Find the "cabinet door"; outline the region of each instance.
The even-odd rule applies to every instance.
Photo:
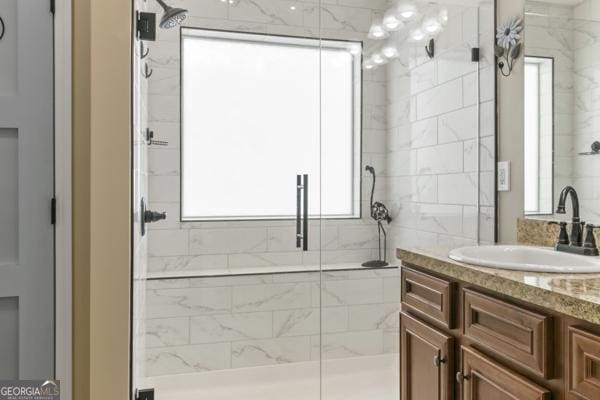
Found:
[[[401,394],[401,400],[452,400],[452,368],[454,364],[453,355],[453,338],[406,314],[401,313],[401,372],[400,376]]]
[[[457,380],[462,383],[462,400],[548,400],[551,396],[550,392],[544,388],[488,358],[481,353],[469,347],[462,346],[461,350],[462,360],[462,371],[457,373]]]

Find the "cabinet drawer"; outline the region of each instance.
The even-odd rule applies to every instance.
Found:
[[[461,350],[462,367],[461,371],[457,373],[457,379],[462,385],[462,400],[518,399],[521,400],[549,400],[551,397],[551,392],[547,389],[538,385],[524,377],[506,368],[474,349],[462,345]]]
[[[576,394],[581,398],[589,400],[600,399],[600,336],[592,334],[574,327],[569,327],[568,332],[568,345],[569,357],[567,363],[567,374],[568,390],[569,394]]]
[[[454,283],[408,268],[402,266],[401,281],[401,300],[403,305],[411,310],[416,312],[425,318],[433,319],[449,329],[453,328],[454,310]]]
[[[468,289],[463,289],[464,310],[463,329],[465,336],[499,356],[508,358],[523,367],[544,378],[550,378],[553,374],[550,346],[551,342],[551,317],[533,312],[514,305]]]

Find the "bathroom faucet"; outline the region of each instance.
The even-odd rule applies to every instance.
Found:
[[[570,193],[571,196],[573,212],[572,219],[572,229],[570,237],[570,244],[573,246],[582,246],[582,237],[583,223],[581,223],[579,215],[579,201],[577,193],[575,189],[571,186],[566,186],[561,192],[559,198],[558,205],[556,211],[557,214],[565,214],[566,210],[565,205],[567,197]]]
[[[556,250],[559,251],[591,256],[598,256],[599,254],[594,235],[594,229],[597,227],[593,225],[587,225],[587,232],[585,242],[583,240],[583,229],[586,227],[585,222],[580,221],[579,208],[579,200],[576,190],[571,186],[566,186],[560,193],[558,204],[556,211],[557,214],[566,214],[566,209],[565,204],[568,196],[571,196],[573,212],[572,219],[572,228],[570,238],[566,231],[567,222],[550,222],[560,225],[559,237],[556,244]]]

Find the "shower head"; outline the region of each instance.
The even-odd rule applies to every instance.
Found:
[[[185,9],[172,7],[166,4],[165,4],[163,0],[156,0],[161,6],[164,10],[164,13],[160,21],[159,26],[164,29],[168,29],[176,26],[180,24],[186,17],[188,11]]]

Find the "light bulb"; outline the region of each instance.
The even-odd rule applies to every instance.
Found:
[[[375,21],[371,26],[369,30],[368,37],[371,39],[382,39],[386,38],[390,35],[389,34],[384,28],[381,21]]]
[[[399,53],[397,48],[395,44],[391,41],[389,41],[382,47],[381,52],[381,54],[387,58],[390,59],[398,57]]]
[[[351,46],[349,49],[350,54],[356,56],[361,54],[361,47],[357,45],[353,45],[355,46]]]
[[[422,29],[429,34],[434,34],[438,33],[441,29],[441,25],[435,17],[426,17],[423,22]]]
[[[397,15],[395,9],[390,9],[385,12],[383,19],[383,25],[387,31],[396,31],[402,28],[404,25]]]
[[[407,21],[413,19],[417,14],[417,8],[414,4],[410,3],[402,3],[397,6],[397,11],[402,20]]]
[[[374,62],[373,61],[369,59],[369,60],[364,61],[363,64],[364,69],[369,70],[374,68],[375,66]]]
[[[291,11],[295,11],[297,9],[296,6],[293,5],[289,7]]]
[[[382,55],[378,53],[376,53],[372,55],[371,59],[374,64],[379,65],[385,64],[387,62],[386,58]]]
[[[422,30],[417,28],[418,29],[415,29],[410,32],[410,36],[413,41],[420,41],[424,39],[425,37],[425,35]]]
[[[438,19],[439,21],[442,25],[446,25],[448,21],[449,18],[448,14],[448,10],[446,8],[442,8],[439,13],[438,15]]]

